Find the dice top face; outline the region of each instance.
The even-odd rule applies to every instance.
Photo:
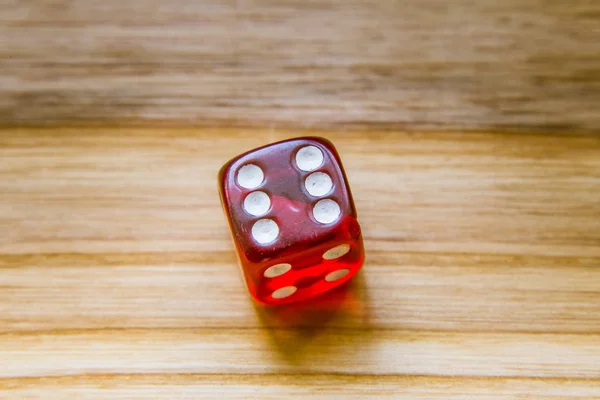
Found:
[[[277,255],[294,245],[293,252],[299,252],[321,241],[332,232],[333,228],[344,220],[344,216],[356,217],[356,213],[339,157],[331,144],[320,138],[302,138],[273,144],[242,155],[228,163],[221,171],[221,191],[234,236],[239,241],[247,256],[252,262],[258,262],[264,257]]]
[[[240,155],[224,165],[219,174],[219,184],[220,194],[249,288],[254,297],[263,302],[279,303],[298,300],[328,289],[350,278],[362,264],[362,240],[352,197],[339,156],[331,143],[323,138],[298,138],[268,145]]]

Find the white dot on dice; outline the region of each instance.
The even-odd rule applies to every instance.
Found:
[[[313,208],[313,216],[319,223],[324,224],[328,224],[332,223],[338,219],[341,214],[341,210],[338,204],[334,200],[328,199],[324,199],[317,202]]]
[[[276,290],[272,293],[272,297],[276,299],[280,299],[288,297],[295,293],[298,289],[294,286],[287,286]]]
[[[341,279],[345,277],[351,271],[348,269],[341,269],[334,271],[326,275],[325,280],[328,282],[333,282]]]
[[[262,219],[253,224],[252,231],[252,236],[257,243],[262,244],[267,244],[273,242],[278,237],[279,233],[279,228],[277,224],[273,220],[267,219]]]
[[[269,196],[265,193],[260,191],[256,191],[249,194],[245,199],[243,205],[244,210],[251,215],[256,216],[261,216],[265,214],[269,210],[271,203]]]
[[[296,163],[299,169],[306,171],[312,171],[320,167],[323,163],[323,159],[324,159],[322,151],[318,148],[314,146],[305,146],[299,150],[296,154]]]
[[[248,189],[254,189],[261,185],[264,179],[264,174],[261,168],[256,165],[252,164],[247,164],[240,168],[238,172],[237,179],[238,184],[242,187]]]
[[[306,178],[305,183],[305,187],[309,194],[316,197],[323,196],[330,192],[333,186],[333,182],[328,174],[321,172],[316,172],[311,174]]]
[[[327,251],[323,254],[323,258],[327,260],[333,260],[341,257],[348,253],[350,250],[350,245],[346,244],[344,244],[334,247]]]
[[[291,270],[292,266],[288,263],[280,263],[282,264],[277,264],[270,267],[265,270],[263,275],[267,278],[274,278],[282,275],[286,273]]]

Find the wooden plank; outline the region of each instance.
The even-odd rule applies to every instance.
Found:
[[[296,398],[320,400],[333,398],[356,399],[409,398],[451,400],[481,399],[494,400],[510,400],[524,398],[534,400],[547,400],[551,398],[588,399],[600,397],[600,384],[599,380],[549,379],[475,378],[405,376],[384,376],[304,375],[300,374],[290,375],[201,375],[195,374],[137,375],[106,375],[0,379],[0,390],[11,398],[26,399],[46,399],[50,392],[57,398],[84,398],[90,400],[111,398],[143,400],[147,399],[166,398],[174,400],[196,398],[211,398],[217,393],[231,400],[242,399],[278,400],[284,398]]]
[[[114,128],[8,128],[0,130],[0,389],[0,398],[308,398],[428,398],[432,399],[599,398],[600,383],[600,137],[592,135],[417,133],[394,131],[327,131],[231,129],[142,129]],[[346,166],[365,237],[368,263],[352,284],[309,304],[270,309],[254,307],[244,290],[215,188],[216,170],[231,156],[268,142],[307,134],[324,136],[336,143]]]
[[[403,253],[399,252],[371,253],[364,270],[350,287],[325,296],[320,302],[286,310],[253,308],[239,274],[233,252],[214,253],[116,254],[67,254],[0,257],[0,332],[112,328],[167,328],[210,327],[219,328],[294,327],[317,328],[325,324],[342,328],[511,332],[600,333],[600,259],[524,256]]]
[[[398,132],[341,133],[310,131],[331,139],[337,146],[345,163],[369,249],[373,251],[476,253],[600,257],[600,137],[486,134],[402,134]],[[0,186],[5,200],[0,206],[0,230],[8,234],[0,236],[0,252],[9,254],[81,252],[85,253],[230,251],[232,247],[215,188],[215,173],[226,160],[245,150],[273,141],[308,133],[304,131],[220,130],[49,129],[5,130],[0,133]]]
[[[0,354],[5,361],[0,367],[0,377],[32,377],[99,374],[179,373],[222,374],[302,373],[309,374],[373,374],[467,376],[599,378],[600,335],[568,334],[467,333],[357,329],[332,329],[321,327],[312,330],[298,329],[170,329],[130,330],[126,329],[55,333],[26,334],[22,333],[0,335]]]
[[[296,1],[270,0],[247,1],[145,0],[86,2],[7,1],[0,7],[0,91],[0,125],[80,124],[84,123],[234,125],[355,128],[379,126],[388,128],[478,130],[600,131],[600,80],[599,1],[493,0],[427,0],[389,1],[374,0]]]

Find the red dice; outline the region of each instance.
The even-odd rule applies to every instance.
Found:
[[[311,138],[292,139],[268,145],[243,154],[226,163],[219,172],[219,187],[221,199],[249,291],[256,300],[268,304],[280,304],[307,299],[340,285],[355,275],[363,263],[364,251],[360,227],[351,193],[340,158],[332,144],[323,138]]]

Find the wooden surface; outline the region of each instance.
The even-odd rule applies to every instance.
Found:
[[[593,0],[405,0],[74,1],[0,0],[0,399],[443,399],[600,399],[600,20],[600,2]],[[216,171],[229,158],[264,143],[305,134],[326,136],[336,144],[344,161],[364,231],[367,256],[365,267],[351,284],[306,305],[265,310],[254,306],[245,292],[216,191]]]
[[[0,5],[0,125],[148,124],[214,126],[271,126],[335,128],[373,128],[500,131],[600,131],[600,2],[596,0],[404,0],[233,0],[225,1],[171,0],[43,1],[1,0]]]
[[[343,157],[358,209],[367,251],[367,263],[352,284],[306,305],[267,310],[255,308],[245,293],[216,191],[216,171],[229,157],[264,143],[307,133],[303,131],[199,129],[47,129],[0,129],[0,399],[155,399],[230,398],[239,399],[324,398],[351,399],[411,398],[428,399],[600,399],[600,137],[591,135],[416,133],[370,131],[346,132],[310,131],[333,140]]]

